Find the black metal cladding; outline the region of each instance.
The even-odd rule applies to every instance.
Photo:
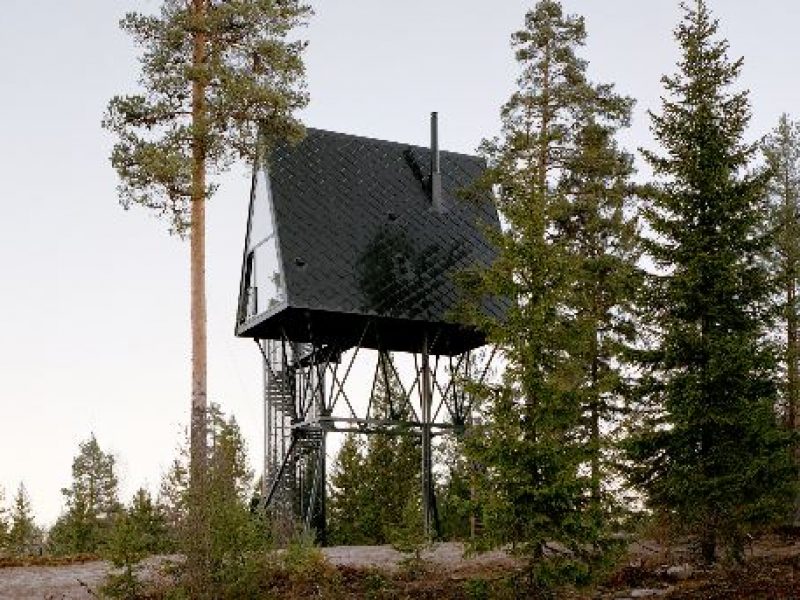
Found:
[[[497,254],[484,235],[486,228],[500,228],[497,213],[489,199],[478,201],[461,199],[458,192],[470,187],[486,168],[481,158],[441,151],[442,203],[438,210],[431,202],[430,189],[431,154],[427,148],[312,129],[299,145],[279,147],[267,161],[274,221],[284,296],[264,311],[248,315],[249,291],[253,284],[246,251],[237,336],[279,339],[285,336],[289,341],[327,343],[342,349],[354,345],[392,350],[419,351],[423,333],[428,334],[432,354],[456,354],[484,344],[483,334],[454,320],[460,292],[453,276],[468,267],[489,264]],[[486,301],[485,309],[498,317],[502,311],[498,302]]]

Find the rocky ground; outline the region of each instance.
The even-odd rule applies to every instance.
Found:
[[[0,600],[72,600],[93,598],[93,591],[98,588],[109,569],[108,562],[94,560],[89,560],[70,564],[33,564],[18,566],[0,566]],[[422,556],[424,561],[438,577],[459,572],[476,574],[493,570],[507,570],[513,568],[515,562],[502,552],[492,552],[465,559],[463,545],[454,543],[437,544]],[[368,569],[397,572],[404,555],[389,546],[344,546],[323,549],[323,554],[332,565],[343,568],[346,577]],[[154,557],[147,562],[146,569],[150,577],[156,577],[159,566],[177,557]]]
[[[748,563],[743,567],[703,570],[691,564],[688,549],[684,546],[665,548],[653,542],[633,544],[624,564],[605,585],[588,594],[565,594],[563,598],[615,600],[643,598],[663,598],[668,600],[761,599],[800,600],[800,539],[770,536],[754,542],[748,549]],[[466,598],[492,597],[480,584],[481,579],[497,581],[512,575],[519,566],[501,551],[465,558],[461,544],[449,543],[438,545],[423,555],[422,572],[410,573],[402,555],[390,547],[336,547],[323,550],[327,560],[339,570],[344,587],[350,597],[362,597],[365,590],[377,580],[380,584],[380,593],[370,595],[377,598]],[[108,569],[107,563],[92,560],[65,565],[29,565],[0,567],[0,600],[67,600],[92,598]],[[169,557],[150,559],[147,566],[150,577],[156,577],[159,568]]]

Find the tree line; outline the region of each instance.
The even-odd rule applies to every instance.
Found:
[[[112,557],[123,550],[143,556],[180,551],[185,544],[189,491],[188,449],[184,445],[163,476],[158,493],[155,497],[145,488],[138,489],[126,505],[120,499],[118,474],[115,457],[101,448],[94,434],[80,444],[72,465],[70,486],[61,490],[65,506],[54,525],[46,530],[35,525],[29,498],[22,483],[8,509],[0,493],[0,553],[15,557],[42,555],[67,556],[89,555]],[[260,521],[251,514],[250,504],[253,493],[253,473],[248,466],[244,441],[235,418],[226,418],[218,406],[212,404],[209,413],[209,495],[207,501],[216,535],[212,536],[218,554],[232,547],[243,551],[255,544],[264,544]]]

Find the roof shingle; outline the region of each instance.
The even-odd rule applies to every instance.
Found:
[[[276,228],[286,290],[286,304],[268,315],[251,319],[237,328],[237,335],[251,337],[280,337],[279,333],[309,341],[312,325],[319,336],[334,344],[343,327],[356,327],[350,336],[359,336],[368,320],[375,331],[362,344],[392,350],[412,349],[414,332],[436,332],[442,354],[455,353],[484,343],[480,333],[454,321],[460,294],[453,275],[466,268],[491,263],[496,253],[484,236],[485,228],[499,228],[498,216],[490,200],[464,201],[458,192],[472,186],[486,167],[481,158],[441,151],[443,211],[433,208],[427,188],[430,171],[430,149],[309,128],[306,138],[296,146],[279,146],[268,161]],[[499,315],[501,308],[497,302],[487,302],[486,310]]]

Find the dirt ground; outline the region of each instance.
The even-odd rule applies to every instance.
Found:
[[[690,564],[687,546],[663,548],[654,542],[632,544],[627,560],[605,585],[587,595],[575,593],[563,596],[578,599],[627,600],[637,598],[662,598],[670,600],[760,599],[800,600],[800,540],[769,536],[754,542],[748,550],[747,564],[730,571],[721,566],[713,570],[704,570]],[[50,566],[21,566],[0,568],[0,600],[81,600],[94,598],[92,591],[99,586],[108,569],[108,564],[99,560],[75,564]],[[513,573],[516,562],[501,551],[465,558],[462,544],[440,543],[422,556],[430,570],[427,580],[410,583],[400,597],[464,598],[466,584],[478,578]],[[358,579],[360,572],[372,572],[376,569],[389,573],[397,573],[403,555],[388,546],[372,547],[332,547],[323,551],[329,562],[339,568],[347,579]],[[170,556],[150,559],[147,566],[151,574]]]

